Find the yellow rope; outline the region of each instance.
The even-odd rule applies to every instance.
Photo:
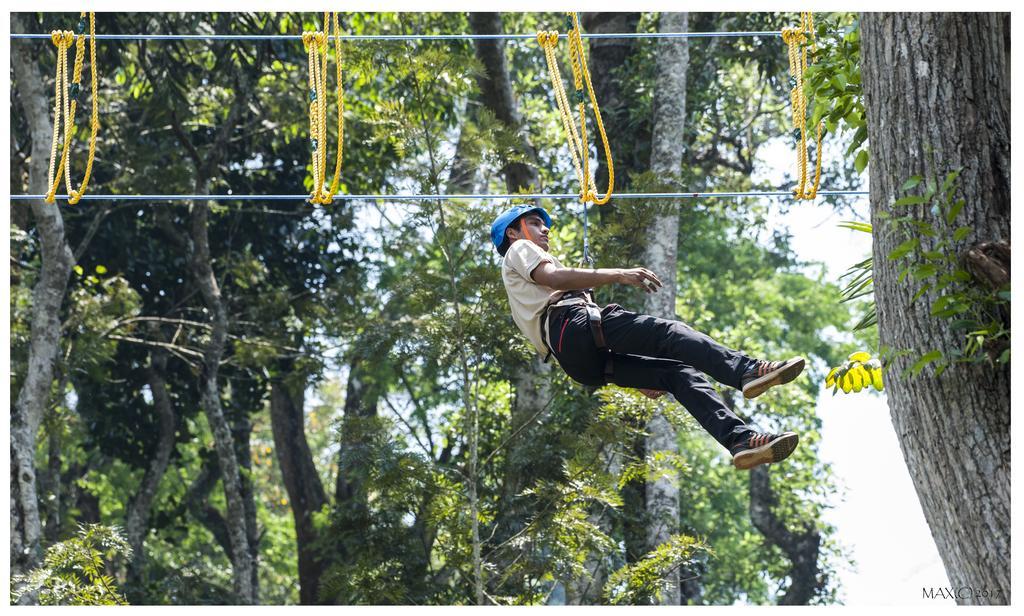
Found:
[[[542,31],[537,33],[537,39],[545,55],[549,73],[562,123],[568,139],[571,158],[580,184],[580,201],[586,203],[590,201],[601,206],[610,200],[614,187],[614,168],[610,146],[592,84],[582,42],[580,25],[576,12],[570,12],[567,17],[569,52],[577,103],[577,113],[579,117],[579,131],[576,126],[555,55],[558,39],[558,31]],[[607,161],[609,177],[607,191],[603,197],[597,197],[589,163],[589,147],[586,125],[584,86],[587,91]]]
[[[331,204],[338,189],[343,152],[344,120],[343,114],[344,110],[341,62],[341,34],[338,13],[324,12],[324,28],[333,27],[335,46],[336,72],[338,105],[337,126],[339,142],[333,178],[329,188],[325,190],[327,157],[326,148],[328,137],[326,123],[327,101],[326,85],[328,56],[327,43],[329,34],[325,31],[304,31],[302,39],[307,50],[309,79],[309,116],[313,174],[313,188],[309,201],[315,204]]]
[[[72,34],[68,31],[61,31],[53,30],[51,34],[51,41],[57,47],[56,70],[55,76],[54,117],[53,131],[47,181],[48,191],[44,201],[53,204],[56,186],[60,179],[59,171],[56,184],[54,178],[58,140],[62,105],[63,84],[66,80],[65,72],[67,48],[70,44],[68,40]]]
[[[89,46],[92,98],[89,149],[85,172],[78,190],[72,188],[69,154],[72,138],[75,132],[75,119],[78,97],[81,90],[81,76],[85,53],[85,37],[84,32],[86,12],[82,12],[78,26],[75,62],[69,88],[67,52],[72,43],[76,41],[76,35],[70,31],[51,31],[51,40],[57,47],[57,62],[55,85],[54,129],[48,173],[48,190],[45,201],[52,204],[55,200],[55,194],[63,173],[70,205],[76,204],[86,192],[93,168],[99,124],[98,113],[98,83],[95,48],[95,20],[93,12],[89,12]],[[59,164],[55,164],[62,113],[64,126],[64,140]]]
[[[577,12],[570,13],[574,27],[570,35],[571,39],[576,39],[577,52],[582,69],[581,71],[582,77],[585,82],[591,105],[594,111],[595,119],[602,142],[608,168],[609,179],[607,192],[603,198],[591,200],[596,204],[601,206],[610,200],[614,185],[614,167],[608,138],[604,127],[602,118],[591,80],[590,74],[582,44],[581,33]],[[583,126],[583,104],[579,103],[581,126]],[[591,195],[596,196],[591,188]],[[577,90],[581,89],[577,84]]]
[[[797,163],[799,175],[799,183],[794,192],[795,198],[811,200],[815,198],[820,182],[822,158],[822,131],[823,125],[820,121],[816,127],[816,163],[813,184],[809,186],[807,172],[808,160],[806,116],[807,103],[803,80],[807,65],[808,46],[812,51],[816,48],[813,18],[813,13],[803,11],[799,27],[783,28],[782,33],[783,42],[787,43],[790,75],[794,78],[794,85],[791,91],[791,105],[794,127],[800,130],[800,143],[797,153]]]
[[[338,15],[336,11],[332,15],[332,26],[335,42],[336,86],[336,95],[338,103],[337,121],[338,146],[334,173],[329,190],[323,197],[322,201],[326,204],[332,203],[334,196],[337,192],[340,182],[340,174],[343,157],[344,131],[344,102],[342,76],[341,34]],[[325,55],[325,72],[326,70],[326,53]]]

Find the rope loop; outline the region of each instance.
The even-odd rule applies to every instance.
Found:
[[[69,155],[73,136],[75,132],[75,119],[81,87],[81,79],[85,56],[85,33],[77,35],[76,54],[69,85],[67,52],[71,45],[76,43],[76,34],[69,30],[51,32],[51,40],[57,47],[55,86],[54,124],[47,180],[49,188],[44,200],[48,203],[54,203],[57,188],[63,175],[70,205],[77,204],[86,192],[94,164],[98,130],[100,126],[98,115],[98,81],[95,46],[95,17],[93,12],[80,13],[79,30],[83,31],[87,14],[89,21],[89,55],[92,93],[88,158],[82,182],[77,190],[72,187]],[[59,164],[57,160],[58,138],[62,119],[64,136]]]
[[[808,65],[808,47],[812,52],[816,49],[813,19],[813,14],[809,12],[801,12],[800,25],[783,29],[780,34],[787,47],[790,74],[793,84],[790,97],[794,129],[799,131],[800,141],[797,151],[797,163],[799,180],[794,192],[795,199],[812,200],[816,198],[821,176],[823,123],[819,122],[816,128],[816,160],[814,180],[809,182],[807,170],[809,157],[807,143],[807,102],[803,79]]]
[[[313,175],[313,189],[308,199],[312,204],[331,204],[340,184],[340,174],[343,155],[344,121],[344,107],[342,73],[341,31],[337,12],[323,12],[323,30],[305,31],[301,38],[307,51],[310,140]],[[327,166],[326,148],[328,139],[326,118],[327,110],[327,97],[326,85],[328,66],[328,45],[330,37],[328,31],[333,28],[336,68],[336,95],[338,100],[337,131],[339,141],[333,178],[329,187],[325,189]]]
[[[602,205],[609,201],[614,189],[614,166],[610,146],[594,91],[582,42],[582,34],[577,13],[571,11],[567,16],[569,55],[575,89],[576,111],[579,117],[578,130],[575,122],[555,55],[558,39],[558,31],[539,31],[536,38],[545,54],[548,70],[560,116],[569,145],[570,154],[580,185],[580,202]],[[594,114],[595,121],[602,143],[609,174],[607,191],[603,197],[597,196],[590,166],[590,153],[587,135],[585,110],[588,97]]]

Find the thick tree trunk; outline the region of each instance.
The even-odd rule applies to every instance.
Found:
[[[951,350],[962,347],[962,335],[949,329],[949,321],[929,315],[934,292],[911,304],[917,284],[898,281],[901,264],[886,257],[905,235],[878,216],[884,212],[894,214],[893,201],[901,196],[901,184],[913,175],[935,178],[962,167],[955,198],[964,198],[967,203],[954,224],[973,227],[969,242],[1010,241],[1010,19],[1008,13],[862,13],[862,70],[871,154],[870,179],[872,221],[874,225],[874,279],[881,346],[914,353],[895,358],[885,374],[891,418],[932,534],[954,587],[972,589],[958,594],[960,603],[1010,604],[1010,393],[1009,366],[954,365],[937,377],[929,367],[917,377],[904,377],[902,372],[920,356],[933,349]],[[897,212],[934,223],[935,217],[920,207],[903,207]],[[926,247],[932,241],[918,236]]]
[[[646,170],[649,158],[650,135],[629,125],[629,116],[633,102],[632,94],[623,90],[623,69],[636,51],[636,39],[613,38],[609,39],[590,39],[586,41],[589,51],[588,63],[596,97],[599,103],[605,128],[609,137],[613,160],[616,171],[616,192],[625,192],[629,185],[629,178],[625,170]],[[640,21],[640,13],[589,12],[580,14],[582,28],[587,34],[635,32]],[[588,120],[588,134],[592,135],[591,144],[597,148],[598,158],[594,173],[598,194],[603,194],[607,187],[608,171],[593,118]],[[599,208],[598,213],[603,216],[608,212],[608,208]]]
[[[655,61],[654,120],[652,139],[651,170],[673,187],[678,187],[684,148],[683,139],[686,115],[686,89],[688,62],[688,44],[686,39],[666,39],[658,41]],[[678,241],[678,203],[669,203],[656,214],[646,235],[645,265],[657,274],[665,285],[661,290],[645,297],[645,312],[667,319],[675,319],[677,245]],[[679,531],[679,500],[678,477],[660,477],[645,484],[648,521],[646,537],[648,549],[654,549]],[[661,413],[656,413],[647,426],[646,450],[649,455],[659,451],[678,454],[678,442],[674,428]],[[688,13],[661,13],[659,24],[659,32],[686,32],[688,28]],[[659,602],[663,605],[680,605],[679,569],[673,569],[665,581],[666,588]]]
[[[50,395],[61,328],[59,315],[74,259],[66,240],[63,220],[57,204],[48,204],[41,201],[31,203],[41,254],[41,269],[32,297],[30,344],[26,372],[11,415],[10,436],[11,536],[10,553],[12,574],[23,573],[39,564],[42,555],[40,541],[41,530],[34,459],[37,433]],[[32,142],[28,188],[35,194],[47,193],[46,176],[52,127],[48,113],[48,99],[42,87],[43,81],[30,45],[13,45],[11,59],[16,90],[28,124]],[[26,32],[26,26],[21,16],[13,12],[11,19],[13,32]]]
[[[144,540],[148,527],[149,513],[160,482],[167,468],[175,440],[175,414],[163,375],[166,370],[166,352],[159,350],[151,352],[150,365],[147,369],[147,380],[153,400],[153,406],[159,418],[159,435],[156,449],[143,477],[136,495],[128,507],[125,519],[125,531],[127,540],[133,551],[128,570],[128,579],[139,580],[145,560],[144,547]]]
[[[538,182],[538,173],[535,165],[536,151],[531,143],[519,112],[505,58],[505,40],[481,39],[474,41],[477,58],[484,67],[484,71],[477,79],[483,104],[518,137],[520,152],[529,163],[517,161],[506,161],[501,171],[505,178],[508,192],[536,189]],[[504,34],[501,13],[470,12],[468,17],[473,34],[484,35]]]
[[[316,556],[312,545],[317,536],[313,524],[313,514],[321,509],[327,502],[323,486],[313,461],[304,430],[304,394],[301,385],[293,387],[282,381],[274,381],[271,386],[270,410],[274,442],[283,482],[287,491],[293,514],[298,556],[298,570],[300,589],[300,602],[305,605],[317,603],[319,580],[323,570],[323,565]]]

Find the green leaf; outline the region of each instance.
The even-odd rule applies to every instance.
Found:
[[[942,358],[943,356],[942,351],[934,350],[922,356],[909,370],[912,376],[916,376],[929,364]]]
[[[947,307],[950,302],[954,300],[954,297],[949,295],[944,295],[939,297],[932,303],[931,310],[932,316],[939,312],[943,310]]]
[[[946,215],[946,220],[948,224],[952,224],[953,221],[965,205],[965,200],[961,199],[953,203]]]
[[[837,226],[871,234],[872,230],[872,225],[868,223],[856,221],[841,221]]]
[[[919,185],[922,180],[922,176],[916,175],[906,180],[901,187],[901,191],[905,192],[912,189],[918,185]]]
[[[1004,290],[997,293],[998,297],[1002,299],[1007,301],[1011,301],[1011,295],[1009,290]]]
[[[916,292],[912,298],[910,303],[913,304],[931,288],[931,284],[925,284]]]
[[[865,149],[859,152],[855,160],[855,168],[858,174],[863,172],[866,167],[868,163],[868,151]]]
[[[913,195],[897,199],[893,204],[893,206],[901,206],[916,205],[920,204],[927,203],[927,198],[920,196]]]
[[[84,273],[84,269],[79,265],[74,265],[73,270],[78,276],[82,276]]]
[[[958,242],[964,239],[973,229],[973,227],[967,226],[962,226],[957,228],[954,232],[953,237],[954,241]]]
[[[956,180],[961,170],[955,170],[947,174],[943,182],[942,189],[943,194],[944,193],[950,192],[953,187]]]
[[[101,265],[97,265],[95,268],[96,273],[101,275],[106,274],[108,270],[105,266]]]
[[[919,246],[919,240],[916,238],[912,238],[905,241],[899,245],[888,255],[888,259],[895,260],[900,258],[906,255]]]
[[[915,267],[912,276],[914,279],[921,280],[927,278],[936,274],[938,267],[931,263],[925,263]]]

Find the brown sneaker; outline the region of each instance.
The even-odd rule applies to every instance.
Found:
[[[796,378],[804,370],[805,360],[801,357],[795,357],[785,361],[769,362],[761,359],[749,370],[742,376],[742,391],[745,398],[752,399],[762,394],[770,387],[787,383]]]
[[[733,446],[729,451],[733,456],[733,463],[736,468],[742,470],[748,470],[761,464],[778,462],[788,457],[795,449],[799,440],[798,434],[791,432],[786,432],[782,434],[755,433],[748,438]]]

